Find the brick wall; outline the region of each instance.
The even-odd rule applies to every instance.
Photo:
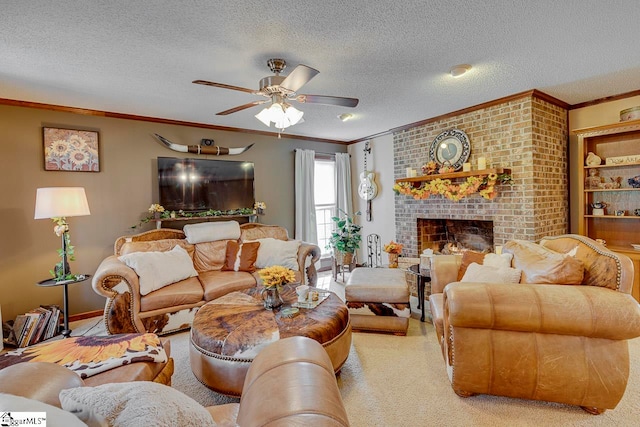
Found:
[[[568,233],[568,203],[567,160],[568,127],[566,110],[533,95],[524,95],[523,97],[439,120],[394,134],[394,177],[403,178],[408,167],[420,170],[420,166],[428,161],[428,150],[431,143],[441,131],[456,127],[468,135],[471,146],[470,162],[475,170],[478,157],[486,157],[489,168],[499,166],[512,169],[513,185],[502,185],[498,187],[499,195],[493,200],[486,200],[476,194],[455,203],[437,195],[426,200],[415,200],[408,196],[395,195],[395,215],[397,240],[405,245],[404,256],[418,256],[417,218],[481,220],[494,222],[494,243],[499,246],[512,239],[538,240],[544,236]]]

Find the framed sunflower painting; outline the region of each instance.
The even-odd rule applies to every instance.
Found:
[[[98,132],[93,131],[53,128],[49,127],[43,127],[44,155],[44,162],[45,170],[50,171],[66,171],[99,172],[99,149]]]

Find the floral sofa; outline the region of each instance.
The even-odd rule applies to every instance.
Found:
[[[183,230],[159,229],[117,239],[114,246],[114,254],[102,261],[92,279],[92,285],[95,292],[105,297],[104,320],[108,333],[149,332],[164,334],[189,328],[199,307],[210,301],[228,293],[256,286],[260,281],[258,273],[259,269],[273,265],[283,265],[295,271],[297,281],[314,286],[317,281],[315,262],[319,259],[321,251],[317,245],[289,239],[287,231],[284,227],[252,223],[239,225],[236,221],[225,221],[186,225]]]

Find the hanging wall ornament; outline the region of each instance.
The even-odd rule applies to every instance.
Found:
[[[243,153],[252,147],[254,144],[238,148],[230,148],[212,145],[211,146],[195,145],[185,145],[172,143],[172,142],[158,134],[153,134],[163,145],[172,150],[179,152],[210,155],[237,155]],[[204,140],[208,142],[213,140]]]

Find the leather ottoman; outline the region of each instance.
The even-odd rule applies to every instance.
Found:
[[[353,331],[387,332],[399,335],[406,335],[409,319],[411,313],[409,300],[410,296],[404,270],[385,268],[360,268],[353,269],[346,284],[345,291],[346,302],[351,319]]]
[[[240,396],[248,369],[256,356],[271,343],[292,336],[304,336],[318,341],[326,351],[333,366],[334,372],[338,372],[348,357],[351,345],[351,327],[348,310],[342,300],[332,293],[316,307],[311,309],[301,308],[298,315],[292,318],[285,316],[280,309],[269,310],[265,309],[260,294],[262,287],[257,287],[246,290],[233,292],[211,301],[201,307],[194,319],[191,331],[190,350],[190,362],[193,373],[200,382],[214,391],[231,396]],[[298,301],[295,286],[285,285],[281,293],[285,304],[283,308]],[[284,361],[289,356],[282,355]]]

